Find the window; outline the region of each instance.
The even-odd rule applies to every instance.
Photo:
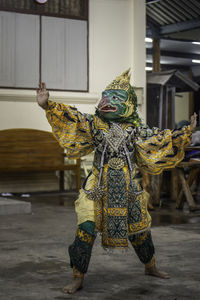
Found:
[[[43,5],[39,5],[32,1],[14,1],[10,0],[0,1],[0,87],[15,88],[25,88],[32,89],[37,87],[38,83],[42,81],[46,82],[48,89],[58,90],[81,91],[88,91],[88,1],[84,0],[65,1],[61,0],[53,1],[49,1]]]

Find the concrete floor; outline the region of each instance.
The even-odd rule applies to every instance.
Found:
[[[152,228],[152,233],[156,251],[157,263],[161,269],[170,273],[172,278],[167,280],[159,279],[144,275],[144,268],[137,258],[131,246],[125,253],[120,251],[109,253],[102,249],[100,243],[100,237],[98,237],[94,246],[93,253],[88,273],[85,278],[85,284],[83,289],[73,295],[67,295],[62,292],[62,287],[71,280],[72,274],[67,253],[67,247],[73,241],[76,225],[76,218],[73,205],[74,194],[67,196],[53,194],[49,195],[35,195],[26,200],[32,201],[32,214],[26,215],[0,216],[0,255],[1,259],[0,274],[0,300],[51,300],[55,299],[98,300],[111,300],[134,299],[169,300],[200,299],[200,256],[199,252],[200,246],[200,216],[198,212],[190,214],[177,211],[170,207],[158,209],[152,213],[154,224]],[[58,206],[60,200],[66,201],[64,206]]]

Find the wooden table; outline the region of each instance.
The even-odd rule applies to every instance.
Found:
[[[200,206],[196,204],[192,193],[191,188],[194,182],[197,186],[197,181],[199,177],[200,173],[200,160],[196,160],[192,159],[191,160],[187,162],[183,162],[179,163],[175,169],[179,182],[179,184],[181,188],[179,192],[180,193],[177,193],[176,203],[176,207],[178,208],[182,208],[183,207],[184,199],[184,195],[188,204],[190,211],[192,211],[200,209]],[[185,175],[186,171],[185,173],[186,168],[188,170],[188,174],[187,179]],[[173,175],[172,178],[174,178]]]
[[[196,204],[193,195],[191,188],[194,183],[197,185],[199,180],[200,174],[200,159],[196,158],[192,158],[188,161],[184,161],[178,164],[174,170],[172,170],[172,179],[171,183],[172,189],[172,197],[176,202],[176,207],[178,208],[182,208],[184,203],[184,198],[187,201],[190,211],[192,211],[200,209],[200,206]],[[186,152],[194,150],[200,150],[200,146],[190,146],[185,149],[185,153]]]
[[[193,195],[192,188],[191,190],[193,184],[196,183],[196,187],[200,179],[200,159],[191,158],[190,161],[185,161],[178,164],[175,168],[166,170],[166,171],[170,172],[170,181],[165,182],[166,187],[165,190],[170,190],[170,196],[176,203],[176,208],[183,208],[184,201],[186,198],[190,211],[192,211],[200,209],[200,206],[196,204]],[[153,205],[160,205],[160,195],[163,188],[163,174],[159,175],[153,175],[143,174],[143,184],[146,189],[150,195],[150,203]],[[200,150],[200,146],[190,147],[185,148],[185,152],[193,150]]]

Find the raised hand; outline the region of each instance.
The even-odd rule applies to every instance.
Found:
[[[191,124],[190,124],[192,132],[193,131],[194,131],[196,127],[197,123],[197,114],[195,113],[191,116],[191,120],[190,118],[191,122]]]
[[[43,81],[42,84],[39,84],[39,88],[37,90],[37,101],[39,105],[40,106],[44,109],[46,109],[48,105],[49,92],[46,89],[46,85]]]

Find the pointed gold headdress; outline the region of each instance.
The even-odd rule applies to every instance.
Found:
[[[130,79],[131,75],[129,74],[130,70],[130,67],[128,70],[124,72],[109,84],[105,89],[106,90],[114,90],[118,89],[125,90],[127,93],[130,87]]]

